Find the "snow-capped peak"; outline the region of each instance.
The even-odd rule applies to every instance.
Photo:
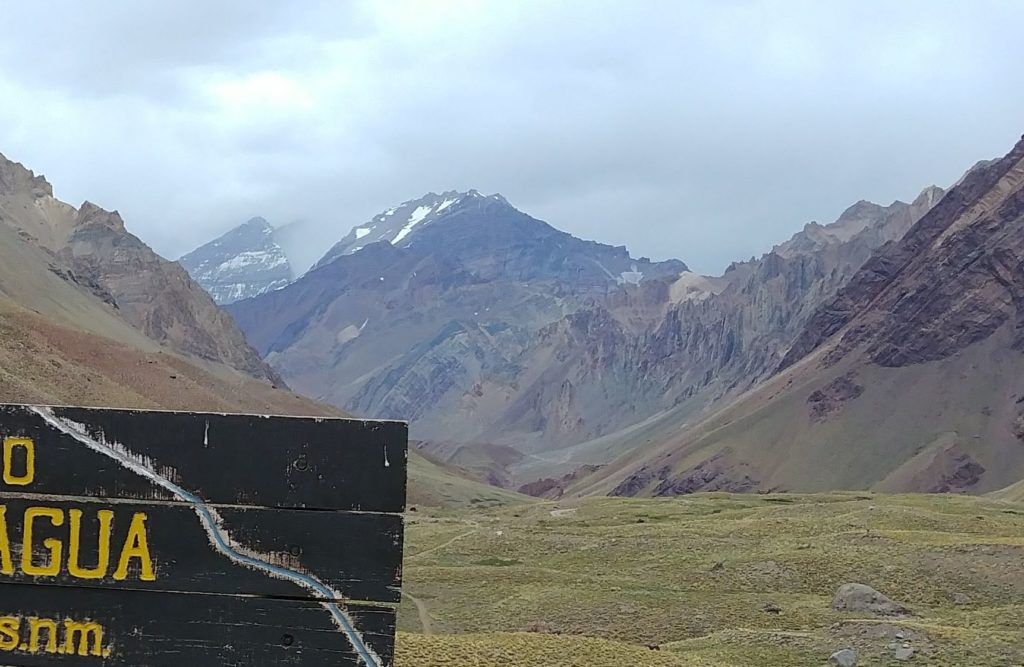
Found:
[[[421,198],[404,202],[398,206],[390,208],[375,216],[371,220],[355,227],[340,241],[316,264],[314,268],[328,264],[338,257],[354,253],[371,244],[386,241],[396,246],[408,246],[416,232],[440,218],[454,213],[461,208],[460,204],[488,199],[492,199],[507,203],[499,194],[486,197],[475,190],[469,190],[465,192],[450,191],[439,194],[429,193]]]
[[[253,218],[218,238],[181,257],[179,261],[195,280],[209,292],[216,302],[223,304],[254,296],[287,285],[293,277],[291,266],[283,250],[274,237],[274,229],[264,218]]]

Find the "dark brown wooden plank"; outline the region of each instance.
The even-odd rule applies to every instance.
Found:
[[[30,667],[103,665],[109,667],[268,667],[273,666],[310,667],[367,665],[381,667],[393,664],[394,609],[351,605],[341,610],[354,632],[344,631],[327,605],[315,602],[211,595],[198,595],[14,585],[0,586],[0,665]],[[51,628],[56,628],[53,643],[49,643]],[[37,627],[34,641],[31,627]]]
[[[399,602],[402,546],[402,516],[389,514],[291,510],[119,500],[53,498],[42,496],[15,497],[0,492],[0,583],[39,583],[49,585],[272,596],[317,599],[344,599],[383,602]],[[24,562],[26,540],[31,544],[32,559]],[[326,586],[326,591],[306,579],[309,575]],[[106,557],[101,559],[101,545],[105,546]],[[118,572],[122,559],[128,567]]]
[[[12,485],[0,479],[0,490],[30,493],[139,499],[175,499],[175,492],[134,472],[109,453],[115,451],[207,502],[285,508],[402,512],[405,504],[407,429],[404,423],[333,419],[72,408],[36,408],[28,406],[0,406],[0,438],[31,438],[35,447],[35,474],[31,485]],[[14,480],[22,471],[24,448],[13,448]]]

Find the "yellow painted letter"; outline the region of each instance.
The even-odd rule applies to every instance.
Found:
[[[35,448],[34,441],[28,438],[8,437],[3,440],[3,483],[14,486],[25,486],[33,482],[35,471]],[[25,452],[25,459],[24,472],[20,475],[14,475],[13,470],[13,452],[16,447],[22,447]]]
[[[69,540],[68,569],[70,576],[82,579],[101,579],[106,575],[109,565],[110,546],[112,523],[115,514],[110,510],[99,510],[98,515],[98,533],[97,564],[95,568],[83,568],[80,564],[80,557],[82,510],[72,508],[69,512],[70,534]]]
[[[47,630],[47,643],[44,650],[49,653],[56,653],[58,649],[57,636],[57,624],[53,619],[33,618],[28,618],[30,626],[30,634],[28,647],[29,653],[37,653],[39,650],[40,632],[43,628]]]
[[[13,651],[18,648],[21,622],[19,618],[11,617],[0,617],[0,651]]]
[[[65,623],[65,645],[64,654],[73,655],[77,652],[78,656],[103,656],[103,629],[100,624],[93,622],[79,622],[68,619]],[[90,639],[93,641],[90,648]],[[78,640],[76,649],[76,637]]]
[[[32,507],[26,510],[24,517],[24,528],[22,558],[22,569],[25,574],[32,576],[55,576],[59,574],[61,568],[62,544],[57,538],[48,538],[43,541],[43,545],[50,553],[49,561],[46,565],[38,566],[33,563],[33,527],[34,521],[37,517],[48,518],[53,526],[61,526],[64,522],[64,515],[62,510],[56,508]]]
[[[6,506],[0,506],[0,574],[9,576],[13,574],[13,565],[8,536],[6,517]]]
[[[122,581],[128,578],[128,569],[132,559],[138,559],[140,563],[140,574],[139,579],[143,581],[152,581],[156,579],[153,569],[152,559],[148,547],[148,537],[145,523],[147,516],[143,513],[135,513],[120,558],[118,567],[113,576],[115,580]]]

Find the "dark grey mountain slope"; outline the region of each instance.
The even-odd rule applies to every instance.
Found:
[[[381,227],[359,238],[350,233],[317,267],[284,289],[232,304],[228,308],[261,353],[303,391],[338,405],[353,406],[359,414],[412,420],[416,436],[470,439],[488,430],[517,399],[534,369],[521,367],[517,359],[543,329],[592,302],[626,290],[666,288],[687,267],[680,261],[660,262],[632,258],[625,249],[581,240],[514,209],[504,198],[471,192],[428,195],[374,218]],[[363,247],[345,245],[386,236]]]

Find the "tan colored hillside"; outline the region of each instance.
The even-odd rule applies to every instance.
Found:
[[[86,405],[94,406],[338,416],[341,412],[219,364],[201,362],[151,344],[140,348],[68,326],[62,326],[5,299],[0,304],[0,402]]]
[[[257,377],[280,381],[249,345],[236,325],[188,275],[180,265],[162,258],[138,238],[129,232],[119,214],[86,202],[77,209],[55,198],[52,187],[45,179],[0,154],[0,223],[17,234],[23,244],[5,243],[7,253],[24,250],[26,244],[34,247],[31,261],[42,261],[55,275],[88,291],[105,303],[115,315],[148,337],[180,352],[210,361],[220,362]],[[50,294],[54,284],[19,279],[24,289],[19,303],[28,303],[34,298],[61,303],[59,297]]]

